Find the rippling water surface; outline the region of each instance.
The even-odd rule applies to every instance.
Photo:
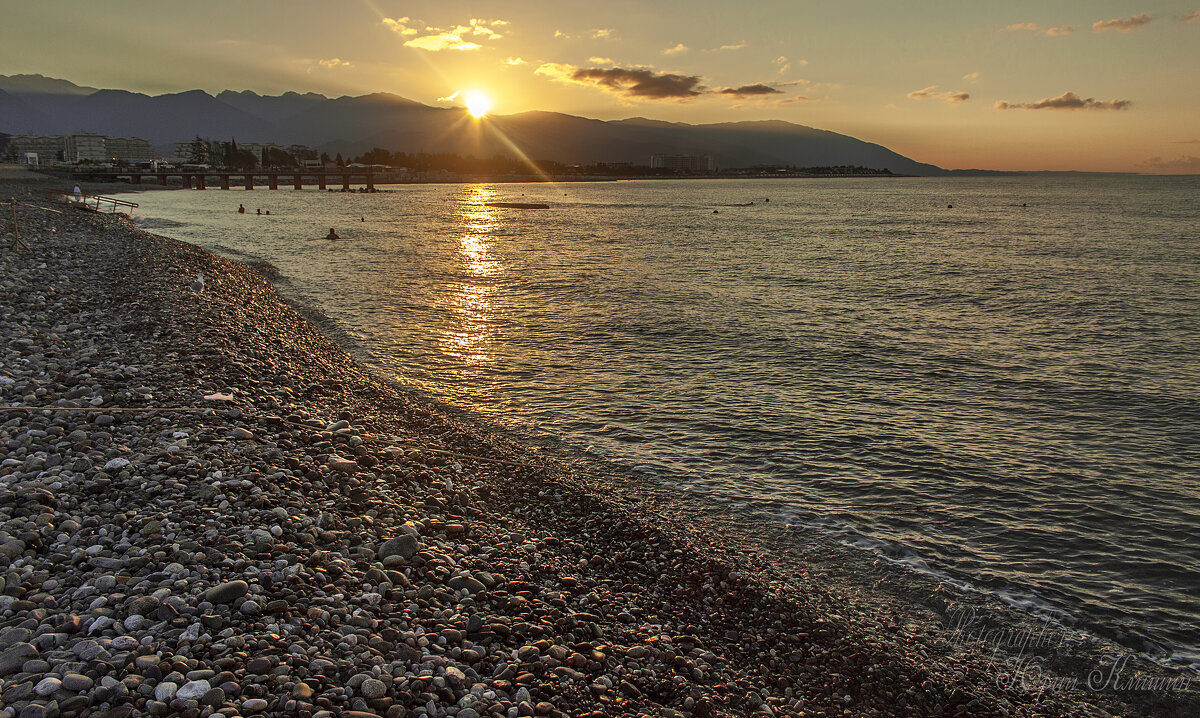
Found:
[[[1054,608],[1126,643],[1186,660],[1200,660],[1200,276],[1200,178],[1037,178],[644,182],[553,185],[415,185],[373,195],[292,191],[144,193],[138,196],[149,229],[235,256],[270,261],[283,275],[283,289],[329,315],[385,373],[520,432],[543,432],[690,489],[768,500],[744,502],[768,517],[822,526],[849,542],[1017,600]],[[486,208],[487,201],[549,202],[545,211]],[[332,225],[344,241],[320,240]]]

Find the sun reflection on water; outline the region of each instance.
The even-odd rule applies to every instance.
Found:
[[[458,377],[468,395],[488,391],[487,385],[480,386],[487,366],[495,360],[494,348],[497,332],[495,326],[495,296],[497,292],[497,281],[504,269],[492,250],[493,234],[497,224],[497,210],[483,205],[495,197],[495,189],[489,185],[469,185],[464,193],[459,221],[461,231],[455,264],[451,269],[454,278],[447,288],[447,304],[450,311],[450,322],[441,335],[441,349],[447,356],[458,360],[463,368]],[[486,402],[477,402],[476,410],[487,410]]]

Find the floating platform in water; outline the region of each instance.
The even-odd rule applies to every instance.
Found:
[[[504,202],[486,202],[483,206],[504,208],[523,209],[549,209],[549,205],[542,203],[526,203]]]

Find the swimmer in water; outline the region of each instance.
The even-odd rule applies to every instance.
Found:
[[[336,240],[340,238],[335,231],[334,228],[330,228],[328,235],[325,238],[329,240]]]

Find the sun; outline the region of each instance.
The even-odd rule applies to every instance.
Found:
[[[490,97],[479,91],[473,90],[465,93],[464,99],[467,110],[474,118],[481,118],[485,116],[491,108],[493,103]]]

